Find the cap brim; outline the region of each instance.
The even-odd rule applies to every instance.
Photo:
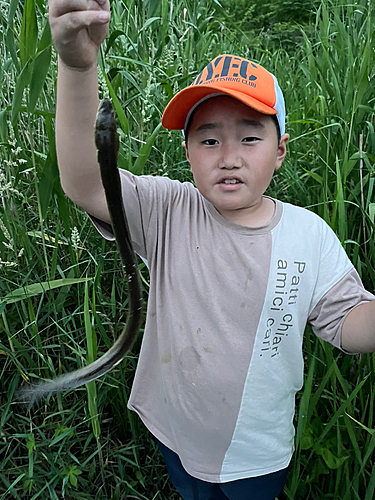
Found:
[[[189,112],[193,107],[196,104],[202,99],[213,93],[219,92],[230,96],[242,102],[246,105],[259,112],[269,115],[276,115],[277,111],[252,97],[231,89],[224,89],[221,87],[213,85],[206,85],[202,86],[192,86],[184,89],[174,96],[165,109],[162,118],[162,124],[166,129],[175,130],[181,130],[184,128],[186,119]]]

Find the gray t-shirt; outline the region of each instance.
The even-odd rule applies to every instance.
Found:
[[[193,476],[209,482],[224,482],[272,473],[288,466],[293,452],[295,395],[303,383],[302,341],[306,322],[310,323],[316,335],[340,348],[342,324],[347,314],[358,304],[374,299],[373,295],[366,291],[336,236],[324,221],[309,211],[275,200],[275,214],[267,226],[252,228],[236,225],[221,216],[191,183],[182,183],[162,177],[134,176],[121,170],[124,203],[136,252],[149,263],[150,285],[146,325],[137,369],[128,407],[137,412],[148,429],[164,444],[178,454],[185,469]],[[92,219],[104,238],[113,239],[109,226]]]

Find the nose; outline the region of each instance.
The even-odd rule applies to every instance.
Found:
[[[239,150],[237,145],[229,143],[222,145],[221,150],[221,154],[219,164],[219,168],[231,170],[236,168],[240,168],[242,165],[242,161]]]

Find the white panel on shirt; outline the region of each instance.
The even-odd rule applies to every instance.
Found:
[[[324,294],[347,273],[351,270],[352,266],[341,245],[331,229],[316,215],[306,210],[283,203],[283,214],[280,222],[272,232],[272,251],[269,278],[265,300],[257,331],[253,353],[244,389],[240,410],[231,443],[224,458],[220,478],[220,482],[271,473],[288,466],[293,452],[294,429],[295,393],[302,388],[303,380],[303,367],[302,344],[304,331],[309,314]]]

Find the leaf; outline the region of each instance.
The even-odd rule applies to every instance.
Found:
[[[27,435],[27,441],[26,446],[28,450],[28,455],[32,454],[32,452],[36,450],[35,439],[33,434],[32,433]]]
[[[69,427],[63,426],[65,425],[58,424],[57,428],[55,429],[54,436],[56,437],[64,435],[64,436],[67,435],[70,437],[74,435],[74,431]],[[51,442],[49,446],[53,445],[52,444]]]
[[[139,33],[140,33],[148,28],[152,23],[156,21],[160,21],[162,19],[159,17],[154,17],[147,19],[145,23],[139,31]]]
[[[5,109],[1,111],[0,112],[0,138],[1,142],[5,143],[8,141],[8,137],[7,118],[7,110]]]
[[[35,60],[31,77],[28,107],[28,112],[33,112],[37,101],[46,79],[47,74],[50,66],[51,56],[51,33],[48,21],[45,25],[41,38],[38,45],[38,53]]]
[[[57,242],[57,245],[69,245],[68,241],[63,241],[60,239],[53,237],[55,236],[50,236],[46,234],[41,231],[29,231],[28,230],[27,235],[35,238],[42,239],[47,243],[55,244],[53,245],[55,246]]]
[[[49,151],[48,155],[44,164],[43,171],[38,184],[38,189],[40,201],[41,211],[41,215],[43,220],[46,218],[49,205],[52,195],[54,186],[58,182],[59,178],[59,174],[58,170],[57,161],[53,151]]]
[[[56,151],[55,138],[51,117],[45,116],[45,125],[49,147],[49,151],[45,161],[42,174],[38,186],[38,191],[40,199],[41,211],[43,221],[47,215],[47,213],[50,201],[53,194],[57,194],[60,216],[68,233],[70,230],[70,222],[66,216],[66,207],[68,203],[63,194],[60,182]]]
[[[323,183],[323,177],[320,175],[308,170],[304,168],[303,169],[304,171],[316,181],[320,184],[322,185]]]
[[[132,174],[139,175],[142,171],[151,151],[153,145],[159,132],[162,126],[160,122],[156,127],[146,143],[142,146],[140,150],[137,158],[132,169]]]
[[[19,62],[17,56],[17,51],[15,46],[14,35],[13,29],[9,27],[6,33],[5,43],[8,51],[9,51],[12,60],[15,67],[18,73],[20,71],[20,67]]]
[[[369,434],[374,435],[375,435],[375,429],[372,429],[366,426],[357,420],[349,414],[346,412],[345,412],[347,416],[351,419],[358,425],[369,433]]]
[[[97,359],[97,336],[91,320],[89,304],[88,284],[86,283],[85,287],[84,308],[84,318],[87,346],[87,352],[86,359],[88,363],[91,363]],[[96,385],[96,381],[94,380],[86,384],[86,386],[88,397],[88,405],[94,436],[98,439],[101,433],[100,423],[98,417],[98,410],[96,401],[97,397]],[[92,309],[95,311],[95,304],[93,303]]]
[[[106,44],[106,48],[105,53],[106,55],[114,43],[116,39],[120,36],[125,36],[125,32],[121,30],[114,30],[107,39]]]
[[[32,297],[53,289],[59,288],[63,286],[68,286],[79,283],[85,282],[92,278],[63,278],[65,279],[60,279],[46,282],[36,283],[19,288],[11,292],[1,299],[0,306],[4,303],[8,304],[17,302],[24,299]]]
[[[321,447],[316,450],[316,453],[322,457],[326,464],[330,469],[335,469],[339,468],[348,457],[349,456],[340,457],[340,458],[335,456],[329,449],[324,447]]]
[[[45,3],[48,3],[43,1],[45,0],[35,0],[37,5],[39,9],[43,16],[46,12],[46,8]]]
[[[123,69],[120,72],[130,83],[132,85],[136,88],[140,95],[144,95],[144,91],[137,82],[134,77],[130,72]]]
[[[20,0],[11,0],[9,5],[8,18],[8,22],[9,26],[13,26],[13,20],[18,7],[19,1]]]
[[[45,49],[39,53],[35,60],[33,67],[33,71],[31,77],[29,96],[28,105],[28,111],[33,112],[35,108],[38,99],[44,85],[49,68],[51,59],[51,46],[49,46]]]
[[[29,491],[29,493],[31,493],[33,485],[34,485],[35,481],[32,479],[26,479],[23,484],[23,487],[24,489]]]
[[[76,487],[78,483],[77,478],[78,475],[82,474],[82,473],[75,464],[67,469],[65,469],[62,473],[63,476],[68,478],[70,483],[73,487]]]
[[[84,308],[84,319],[86,335],[87,343],[87,357],[86,355],[87,363],[89,364],[96,360],[97,354],[97,340],[95,330],[92,324],[91,320],[89,302],[88,284],[87,281],[85,285]]]
[[[34,57],[36,49],[38,32],[36,13],[35,4],[35,0],[25,0],[25,2],[21,26],[20,39],[19,45],[21,65],[23,67],[30,59]]]
[[[27,63],[22,69],[22,70],[18,77],[13,97],[12,108],[11,120],[13,125],[16,123],[19,111],[21,107],[23,94],[25,88],[28,84],[30,79],[30,63]]]
[[[311,449],[314,443],[314,439],[312,437],[308,436],[303,436],[300,443],[300,448],[303,450]]]
[[[112,100],[116,113],[118,119],[120,123],[122,129],[125,134],[127,134],[129,129],[129,124],[127,118],[115,93],[107,75],[105,73],[105,77],[110,96]]]
[[[9,498],[8,496],[7,498],[7,493],[9,493],[15,498],[18,500],[21,500],[21,498],[17,493],[17,492],[14,487],[23,479],[26,477],[26,473],[21,473],[10,485],[9,483],[4,475],[0,473],[0,478],[7,489],[4,493],[2,497],[2,499]]]
[[[374,223],[375,217],[375,203],[370,203],[369,206],[369,216],[372,223]]]
[[[55,431],[54,436],[49,445],[50,448],[67,437],[71,437],[74,435],[74,431],[70,428],[63,426],[59,425]]]
[[[341,242],[345,241],[347,238],[347,225],[343,186],[339,160],[336,154],[336,197],[333,208],[332,221],[332,229],[335,231]]]

